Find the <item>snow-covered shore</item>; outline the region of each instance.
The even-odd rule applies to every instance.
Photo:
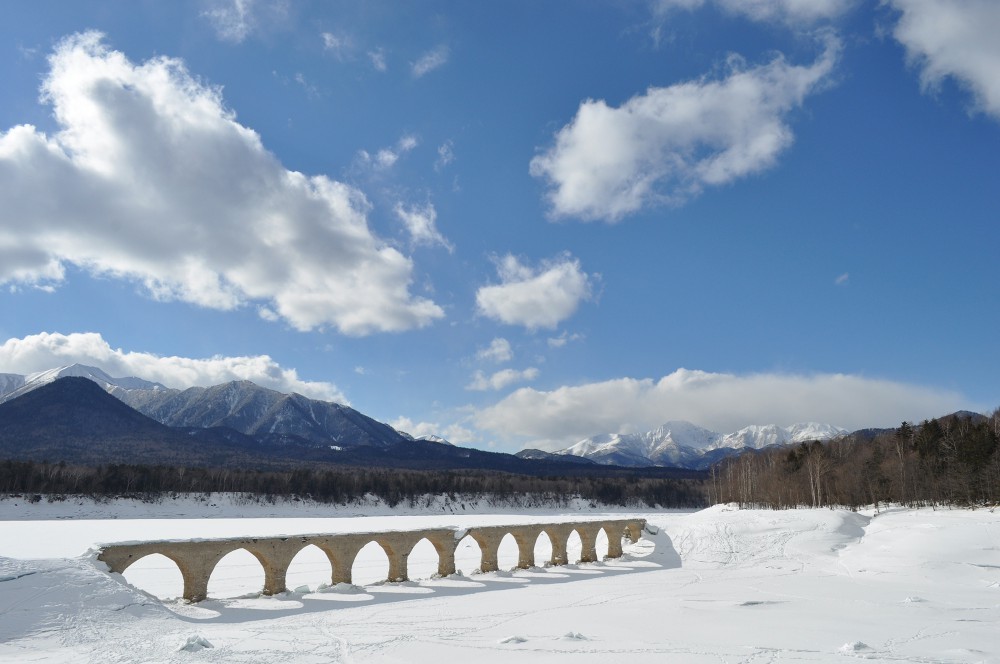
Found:
[[[300,592],[268,599],[252,595],[193,604],[160,600],[100,570],[82,551],[100,541],[165,537],[183,530],[187,537],[408,528],[599,517],[584,509],[459,513],[439,511],[389,514],[384,506],[355,506],[358,511],[318,514],[241,511],[251,518],[235,518],[228,508],[173,505],[173,514],[143,512],[141,507],[79,505],[73,514],[49,512],[24,519],[24,506],[0,502],[0,662],[426,662],[454,659],[481,661],[684,661],[841,661],[1000,662],[1000,511],[893,509],[876,514],[835,510],[741,511],[722,505],[696,512],[644,512],[652,531],[619,562],[485,574],[463,576],[351,588],[321,589],[330,569],[312,560],[299,565]],[[241,562],[218,572],[236,586],[260,571]],[[160,566],[133,580],[149,590],[178,571]],[[411,554],[412,569],[428,570],[433,548]]]

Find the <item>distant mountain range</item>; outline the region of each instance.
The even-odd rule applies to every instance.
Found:
[[[107,392],[143,414],[169,427],[191,429],[228,428],[268,445],[296,444],[306,446],[347,448],[361,445],[384,448],[411,438],[351,408],[340,404],[310,399],[298,394],[285,394],[259,386],[249,381],[234,381],[210,387],[194,387],[183,390],[171,389],[160,384],[133,377],[115,378],[98,368],[76,364],[30,375],[0,374],[0,404],[17,398],[61,378],[80,377],[93,381]]]
[[[438,469],[475,469],[539,475],[558,474],[609,476],[620,474],[623,470],[567,458],[533,459],[455,446],[440,438],[417,439],[345,406],[276,392],[242,380],[207,388],[172,389],[140,379],[112,377],[97,368],[75,365],[28,376],[0,373],[0,459],[26,459],[88,464],[129,463],[234,467],[271,469],[334,464],[381,468]],[[676,469],[639,469],[643,477],[698,477],[693,472]]]
[[[67,378],[86,379],[149,420],[122,420],[120,433],[133,426],[138,437],[151,435],[150,422],[159,426],[155,440],[176,441],[178,435],[207,447],[221,446],[216,455],[264,455],[268,457],[359,459],[366,464],[377,456],[384,457],[392,450],[412,465],[418,461],[413,452],[421,450],[426,458],[470,460],[468,448],[456,448],[440,437],[429,436],[419,440],[344,405],[271,390],[247,381],[234,381],[210,387],[196,387],[180,390],[135,377],[113,377],[97,367],[76,364],[28,375],[0,374],[0,407],[17,402],[41,388]],[[625,467],[666,467],[701,470],[727,456],[747,450],[814,440],[825,440],[846,434],[845,430],[826,424],[756,425],[723,435],[684,421],[674,421],[648,432],[629,434],[605,434],[587,438],[557,453],[530,449],[517,453],[517,463],[533,462],[563,466],[611,465]]]
[[[804,423],[783,427],[775,425],[753,425],[728,434],[720,434],[685,421],[673,421],[665,424],[652,431],[632,434],[605,434],[585,439],[548,457],[571,456],[591,460],[598,463],[632,467],[649,466],[664,466],[695,469],[705,469],[725,457],[750,449],[759,449],[776,445],[785,445],[814,440],[826,440],[847,434],[846,430],[828,424]]]

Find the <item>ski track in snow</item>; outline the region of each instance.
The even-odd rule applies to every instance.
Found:
[[[724,505],[697,512],[644,512],[652,527],[621,561],[460,576],[315,591],[329,568],[305,555],[298,572],[312,592],[209,600],[193,606],[177,600],[162,601],[106,573],[80,551],[117,532],[119,539],[156,538],[155,529],[192,530],[191,538],[257,530],[261,533],[397,529],[598,517],[579,509],[510,513],[391,516],[377,509],[357,509],[372,516],[332,519],[224,519],[73,521],[14,520],[23,508],[0,503],[0,662],[238,662],[434,662],[465,659],[477,662],[621,661],[742,662],[1000,662],[1000,513],[989,511],[896,509],[858,514],[838,510],[740,511]],[[219,570],[219,596],[247,591],[239,585],[262,570],[238,561]],[[355,569],[376,577],[384,562],[376,556],[359,560]],[[426,550],[414,549],[410,568],[434,569]],[[204,506],[178,504],[177,514],[195,518]],[[169,579],[167,566],[151,568],[143,579]],[[142,507],[104,506],[109,513],[141,513]],[[51,547],[53,559],[39,558],[37,548]],[[536,553],[546,555],[547,542],[541,541]]]

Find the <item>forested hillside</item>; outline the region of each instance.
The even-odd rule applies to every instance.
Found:
[[[836,506],[857,507],[888,502],[909,505],[979,505],[1000,503],[1000,408],[990,416],[961,413],[915,425],[905,422],[896,429],[872,434],[858,433],[824,443],[803,443],[793,448],[774,448],[726,460],[712,468],[710,483],[711,502],[734,502],[747,507],[784,508],[802,506]]]

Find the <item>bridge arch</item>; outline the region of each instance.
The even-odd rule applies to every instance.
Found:
[[[429,538],[423,536],[410,550],[407,557],[407,578],[414,580],[432,578],[440,573],[440,554]]]
[[[520,567],[521,557],[521,548],[515,536],[512,532],[508,532],[501,537],[497,547],[497,561],[498,569],[503,570],[511,570]]]
[[[608,557],[609,549],[609,539],[607,531],[604,527],[599,527],[595,536],[595,557],[596,561],[603,561]]]
[[[482,565],[484,554],[481,543],[470,533],[462,537],[457,543],[454,553],[454,563],[456,570],[461,572],[466,575],[482,571]]]
[[[289,562],[285,572],[285,584],[288,590],[295,590],[306,585],[311,590],[315,590],[322,585],[331,583],[333,572],[332,563],[324,551],[317,544],[309,543],[298,550]]]
[[[567,564],[573,564],[581,562],[591,562],[583,560],[583,550],[584,546],[581,534],[578,528],[574,528],[568,533],[566,541],[566,560]]]
[[[534,564],[537,566],[548,566],[552,564],[552,557],[554,548],[550,534],[544,529],[540,530],[533,544],[533,550]]]
[[[265,563],[246,548],[240,547],[232,550],[224,555],[213,565],[208,577],[207,590],[208,596],[219,598],[232,598],[262,592],[265,584]]]
[[[129,584],[160,599],[171,599],[183,596],[184,582],[180,568],[175,560],[161,553],[155,552],[143,556],[134,560],[122,571],[122,575]]]
[[[352,583],[361,586],[375,584],[389,579],[391,550],[387,551],[384,545],[376,539],[372,539],[365,544],[357,551],[350,564]]]

